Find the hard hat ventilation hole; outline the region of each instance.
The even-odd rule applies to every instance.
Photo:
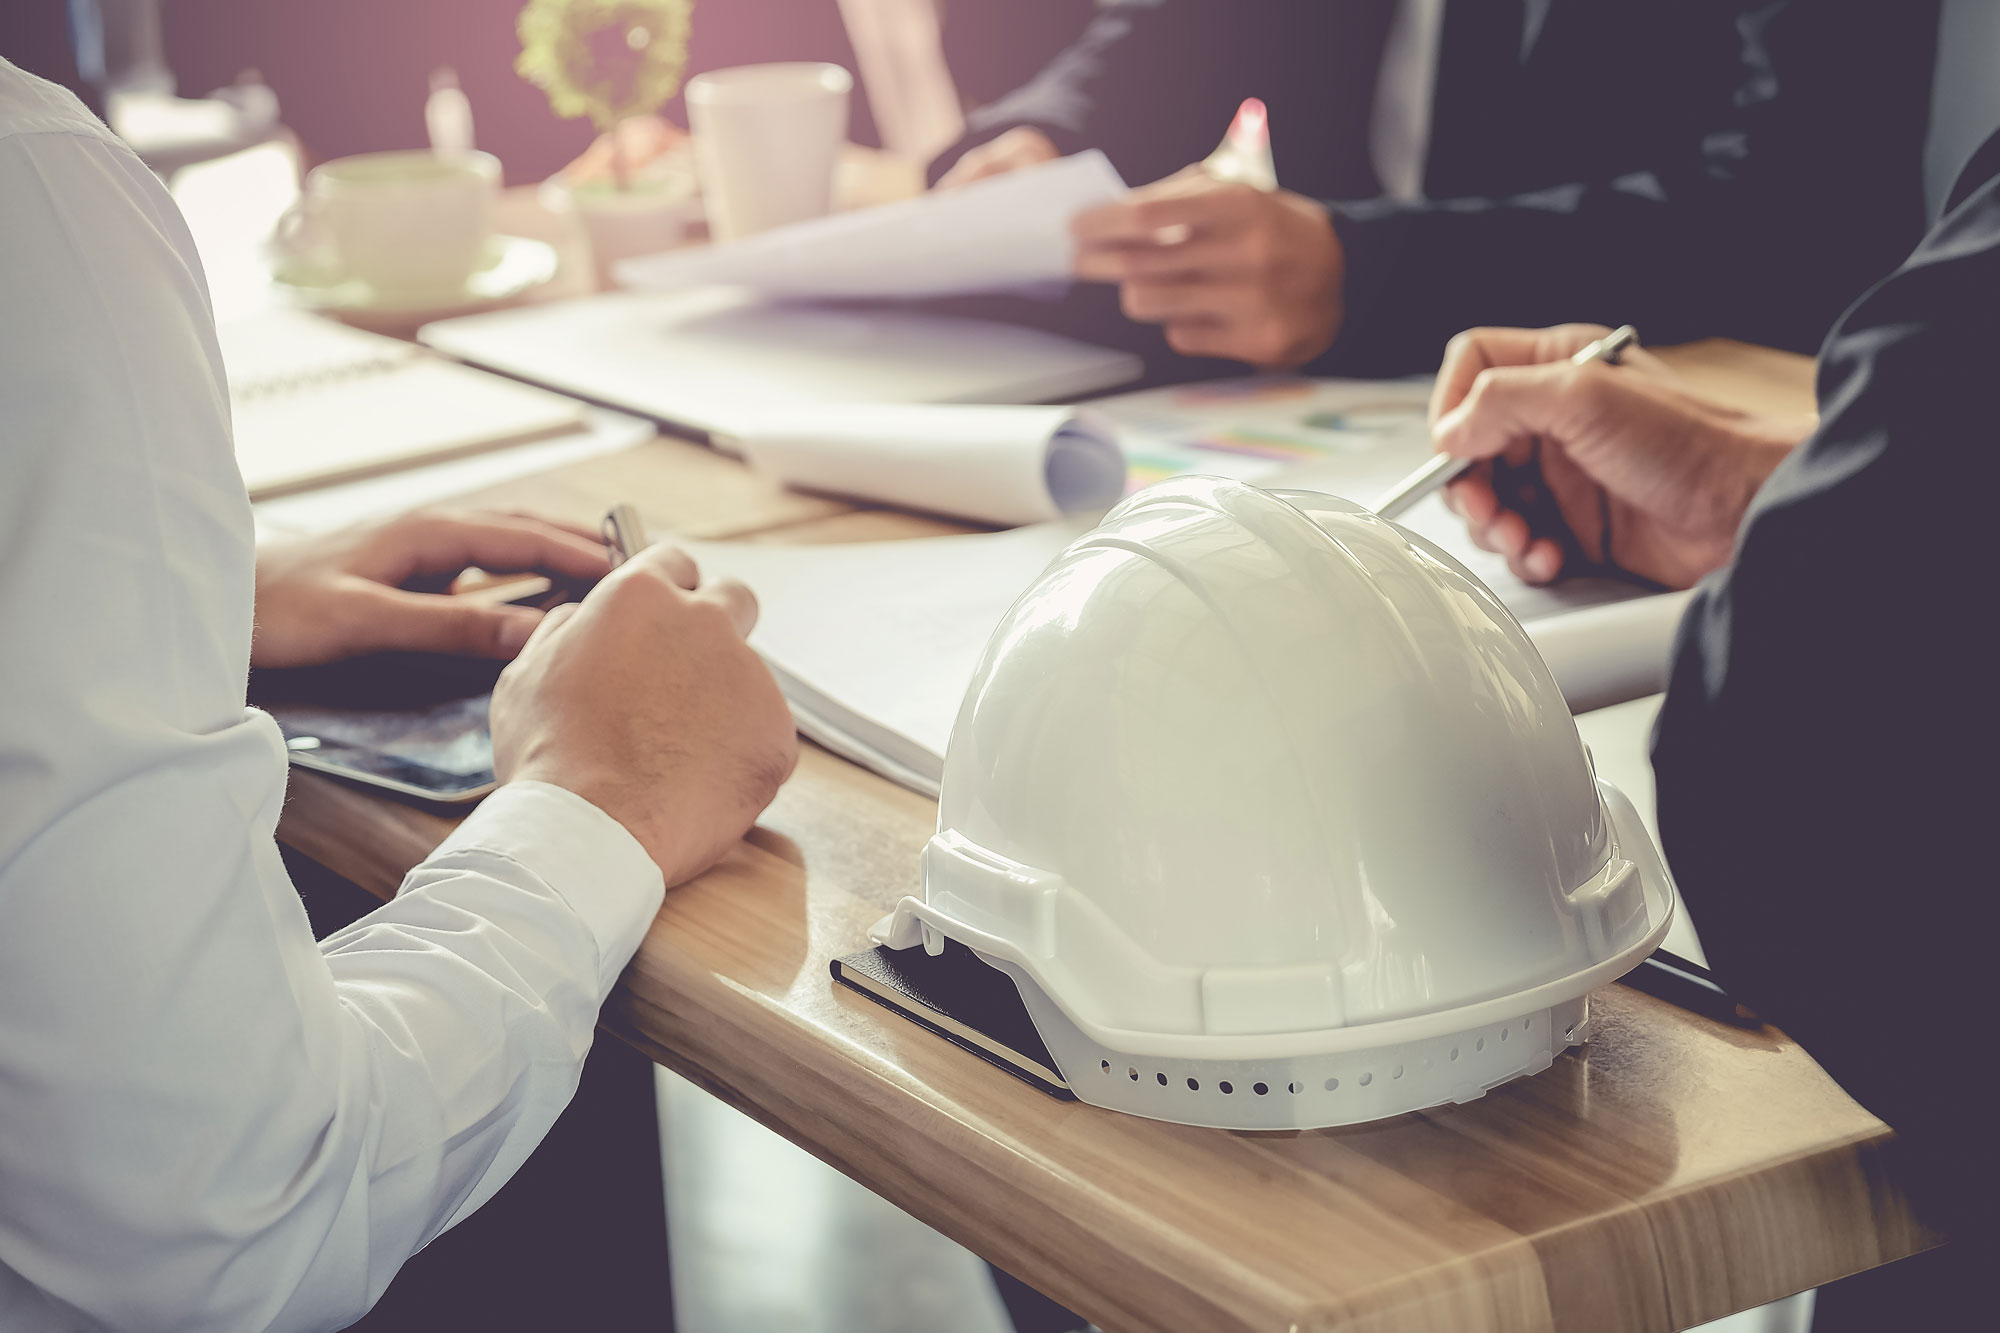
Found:
[[[1058,1059],[1078,1058],[1075,1091],[1092,1104],[1183,1123],[1230,1129],[1263,1130],[1366,1123],[1390,1115],[1471,1100],[1524,1072],[1548,1067],[1547,1051],[1567,1029],[1573,1041],[1587,1039],[1590,1029],[1581,1007],[1536,1012],[1532,1021],[1518,1016],[1497,1024],[1365,1048],[1246,1060],[1214,1060],[1148,1054],[1092,1045]],[[1089,1061],[1096,1060],[1105,1082],[1087,1081]]]

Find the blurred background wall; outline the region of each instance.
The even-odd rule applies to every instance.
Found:
[[[183,96],[200,96],[254,67],[278,94],[286,122],[298,133],[312,161],[360,151],[421,146],[424,140],[422,110],[432,69],[453,66],[473,106],[481,145],[500,155],[513,182],[540,180],[574,156],[593,136],[586,122],[557,120],[540,92],[514,74],[516,0],[163,0],[162,25],[167,59]],[[976,105],[1020,83],[1085,24],[1091,0],[946,0],[942,7],[947,57],[964,98]],[[783,60],[824,60],[857,67],[835,0],[695,0],[688,74],[739,64]],[[864,95],[853,100],[852,138],[870,146],[879,142]],[[685,125],[681,100],[676,96],[665,114]]]

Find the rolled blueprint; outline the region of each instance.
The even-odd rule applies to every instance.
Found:
[[[769,412],[752,417],[723,445],[738,449],[753,467],[792,486],[1010,527],[1106,508],[1123,494],[1127,463],[1108,424],[1086,410],[1062,406],[923,405],[830,405]]]
[[[1529,623],[1526,627],[1575,714],[1662,692],[1666,688],[1677,627],[1692,596],[1691,592],[1669,592],[1575,610]]]

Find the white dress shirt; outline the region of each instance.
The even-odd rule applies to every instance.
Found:
[[[202,275],[183,224],[161,184],[68,94],[0,60],[0,1330],[337,1328],[364,1313],[407,1257],[490,1196],[526,1158],[572,1095],[600,1004],[656,912],[662,878],[634,839],[592,804],[556,787],[524,783],[499,791],[377,912],[317,945],[272,839],[288,771],[276,725],[244,704],[253,596],[252,518],[232,457],[227,399]]]
[[[1423,200],[1439,49],[1446,0],[1399,0],[1391,20],[1376,86],[1370,124],[1371,162],[1384,196],[1399,203],[1414,203]]]

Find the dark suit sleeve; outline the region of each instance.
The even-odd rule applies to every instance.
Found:
[[[1966,1250],[1990,1223],[1997,1164],[1991,1110],[1997,876],[1992,855],[1996,690],[1993,512],[2000,483],[1994,384],[2000,344],[2000,135],[1967,168],[1977,181],[1906,262],[1844,315],[1821,354],[1819,431],[1773,475],[1749,512],[1733,563],[1702,586],[1684,622],[1653,752],[1664,846],[1713,964],[1729,988],[1794,1035],[1851,1094],[1894,1127],[1924,1200]]]
[[[1690,0],[1666,7],[1557,7],[1520,83],[1518,101],[1552,88],[1542,115],[1515,136],[1555,144],[1578,176],[1543,176],[1544,187],[1507,197],[1442,198],[1411,207],[1380,200],[1329,204],[1348,256],[1347,314],[1339,342],[1313,369],[1336,374],[1404,374],[1431,370],[1452,333],[1480,324],[1539,325],[1575,320],[1636,324],[1651,343],[1723,335],[1810,352],[1842,309],[1875,277],[1895,266],[1922,232],[1921,155],[1937,29],[1936,5],[1922,0],[1796,0],[1788,3]],[[1472,122],[1479,109],[1454,104],[1461,90],[1440,85],[1434,140]],[[1493,144],[1492,153],[1533,156],[1531,146]],[[1574,38],[1562,27],[1595,21]]]
[[[968,151],[1020,125],[1042,130],[1065,156],[1092,145],[1093,122],[1105,103],[1107,91],[1117,86],[1121,56],[1129,67],[1132,48],[1158,39],[1167,21],[1161,18],[1162,0],[1103,0],[1080,37],[1062,50],[1025,85],[968,114],[964,136],[930,161],[927,179],[933,184]]]

